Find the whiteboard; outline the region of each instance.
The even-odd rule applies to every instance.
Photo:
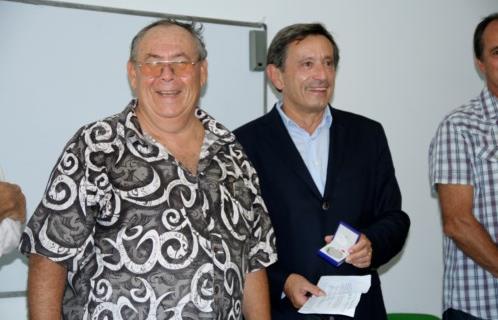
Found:
[[[20,184],[26,196],[28,216],[32,213],[40,201],[50,172],[67,141],[82,125],[122,111],[132,97],[127,81],[126,67],[131,39],[140,29],[156,19],[152,14],[128,14],[5,1],[0,1],[0,166],[4,172],[6,180]],[[204,22],[204,37],[208,52],[208,81],[200,102],[201,107],[231,130],[265,113],[265,80],[263,72],[249,71],[249,30],[267,31],[264,25],[219,20],[215,22]],[[0,258],[0,298],[15,295],[15,291],[25,290],[27,277],[27,260],[17,253]]]

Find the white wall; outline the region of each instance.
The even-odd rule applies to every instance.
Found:
[[[341,51],[341,58],[333,106],[362,114],[380,121],[386,129],[404,201],[404,208],[412,218],[412,227],[404,252],[382,275],[383,286],[386,304],[389,311],[407,311],[440,314],[442,265],[441,252],[441,227],[437,200],[431,197],[427,171],[427,149],[437,124],[445,114],[477,94],[482,87],[482,82],[474,68],[471,47],[473,29],[483,16],[498,10],[498,2],[494,0],[419,0],[415,1],[383,0],[372,1],[368,0],[347,1],[329,0],[263,0],[250,1],[219,0],[201,1],[185,0],[179,1],[157,0],[127,1],[123,0],[68,0],[67,2],[185,15],[267,23],[269,40],[281,28],[291,23],[319,21],[324,23],[335,36]],[[0,310],[4,313],[6,302],[0,301]],[[269,90],[269,103],[275,102],[275,98]]]

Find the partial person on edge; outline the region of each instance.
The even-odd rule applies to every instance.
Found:
[[[444,237],[443,255],[444,263],[443,296],[443,320],[498,320],[498,13],[494,13],[483,19],[476,27],[473,41],[474,45],[475,63],[485,79],[485,86],[479,95],[464,105],[456,109],[443,119],[432,141],[429,152],[430,180],[438,194],[442,214]]]
[[[26,202],[25,197],[21,189],[18,185],[2,181],[0,181],[0,257],[10,252],[18,246],[21,235],[22,223],[24,223],[26,214]]]

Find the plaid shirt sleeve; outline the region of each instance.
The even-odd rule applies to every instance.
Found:
[[[447,118],[440,125],[431,143],[429,153],[430,182],[433,187],[437,184],[463,184],[472,185],[473,181],[471,159],[468,140],[461,130],[459,130],[455,124],[451,122],[451,118]]]

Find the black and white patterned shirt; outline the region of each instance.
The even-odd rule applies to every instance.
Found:
[[[63,319],[224,319],[241,319],[243,287],[246,273],[266,267],[276,261],[276,256],[273,231],[260,191],[256,173],[233,134],[201,110],[196,109],[196,115],[206,129],[196,177],[186,170],[160,145],[142,133],[134,112],[136,101],[132,101],[122,113],[88,125],[80,129],[68,143],[50,177],[43,199],[28,223],[21,241],[21,251],[26,254],[33,253],[42,255],[64,265],[69,272],[63,302]]]
[[[465,105],[455,110],[445,118],[438,129],[430,147],[430,174],[431,184],[464,184],[473,186],[473,213],[475,217],[490,235],[494,242],[498,244],[498,99],[490,93],[488,89],[484,88],[480,95]],[[498,319],[498,279],[481,267],[461,251],[451,239],[445,236],[444,241],[444,309],[453,308],[483,319]]]

